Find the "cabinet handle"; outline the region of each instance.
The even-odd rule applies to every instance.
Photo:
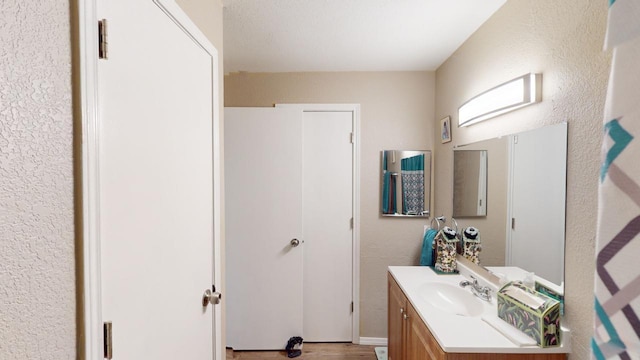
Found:
[[[405,312],[404,308],[400,308],[400,313],[403,314],[404,314],[404,310]]]
[[[409,316],[405,313],[404,315],[403,313],[403,319],[406,320],[407,320]]]

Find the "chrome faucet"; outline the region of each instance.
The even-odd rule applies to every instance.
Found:
[[[491,301],[491,289],[487,286],[480,286],[477,279],[473,276],[471,276],[472,281],[466,280],[461,281],[459,284],[462,288],[471,285],[471,292],[476,296],[485,301]]]

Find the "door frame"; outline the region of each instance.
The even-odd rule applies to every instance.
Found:
[[[353,147],[352,160],[352,201],[353,205],[352,212],[353,221],[352,244],[352,299],[353,303],[352,332],[352,343],[356,344],[360,344],[359,300],[360,276],[360,104],[275,104],[275,107],[297,108],[304,112],[352,112],[352,118]]]
[[[83,354],[78,356],[87,360],[103,360],[103,335],[101,265],[100,212],[99,150],[101,134],[98,77],[98,0],[77,0],[77,32],[75,57],[78,68],[75,83],[79,100],[75,114],[81,118],[75,122],[81,126],[75,137],[81,136],[79,147],[80,174],[75,179],[82,185],[75,193],[82,198],[76,202],[82,213],[75,218],[82,223],[76,226],[80,238],[76,242],[76,258],[81,267],[78,271],[77,306],[81,315],[77,322],[78,326],[78,352]],[[213,81],[212,87],[213,125],[212,143],[213,161],[213,237],[214,258],[213,279],[215,284],[222,284],[221,249],[222,232],[221,227],[221,166],[219,85],[220,81],[218,67],[219,61],[217,49],[173,0],[148,0],[153,2],[211,56]],[[214,360],[223,360],[224,349],[222,338],[222,306],[213,306],[213,332]]]

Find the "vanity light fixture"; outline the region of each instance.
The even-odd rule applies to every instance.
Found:
[[[511,80],[484,92],[472,98],[459,107],[458,114],[458,126],[461,127],[471,125],[481,121],[486,120],[540,101],[542,96],[542,74],[529,73]]]

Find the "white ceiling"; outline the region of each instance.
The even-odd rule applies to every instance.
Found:
[[[248,71],[257,72],[336,71],[380,71],[435,70],[483,23],[507,0],[224,0],[224,72]]]

